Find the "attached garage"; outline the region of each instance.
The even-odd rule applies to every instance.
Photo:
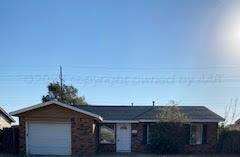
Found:
[[[27,148],[28,154],[35,155],[71,155],[71,125],[70,123],[58,122],[28,122],[27,127],[28,128],[27,133]]]
[[[62,103],[53,101],[48,102],[28,107],[11,113],[11,115],[19,117],[19,150],[20,156],[34,155],[43,155],[47,156],[49,155],[78,156],[93,155],[96,151],[96,138],[97,133],[95,127],[98,122],[102,121],[102,118],[99,116],[90,112]]]

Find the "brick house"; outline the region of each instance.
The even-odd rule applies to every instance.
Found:
[[[19,117],[19,133],[20,151],[22,155],[29,154],[54,155],[72,155],[76,156],[85,155],[91,155],[97,152],[145,152],[148,144],[148,138],[151,125],[149,125],[158,122],[154,108],[161,106],[85,106],[69,105],[54,101],[51,101],[36,105],[12,112],[11,115]],[[213,153],[215,150],[217,139],[217,133],[218,123],[224,119],[205,107],[199,106],[179,106],[182,113],[187,116],[190,122],[186,131],[188,135],[184,148],[184,152],[189,153]]]

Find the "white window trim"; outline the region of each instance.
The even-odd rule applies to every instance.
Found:
[[[112,145],[116,144],[116,124],[113,124],[114,128],[114,142],[112,143],[102,143],[101,140],[101,126],[103,125],[107,125],[109,124],[104,124],[104,123],[100,125],[99,132],[99,144],[104,145]]]
[[[152,144],[150,143],[150,139],[149,134],[150,136],[149,129],[150,125],[156,124],[154,123],[147,123],[147,144]]]
[[[191,124],[190,127],[190,133],[189,144],[192,145],[202,145],[203,143],[203,124],[198,124],[194,123],[196,124]],[[192,130],[192,126],[194,125],[200,125],[201,127],[201,134],[200,132],[201,137],[200,140],[201,140],[200,144],[194,143],[191,142],[191,140],[192,136],[191,138]]]
[[[154,125],[150,123],[148,123],[147,126],[147,144],[151,144],[150,139],[150,132],[149,134],[150,127],[149,129],[150,125]]]

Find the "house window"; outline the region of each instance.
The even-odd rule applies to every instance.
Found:
[[[190,144],[195,145],[201,144],[203,143],[202,139],[203,129],[203,125],[201,124],[192,124],[190,130]]]
[[[102,124],[100,127],[100,143],[103,144],[115,144],[115,125],[113,124]]]
[[[156,132],[157,127],[156,129],[156,124],[147,124],[147,144],[151,144],[151,142],[153,139],[153,134],[155,130]]]

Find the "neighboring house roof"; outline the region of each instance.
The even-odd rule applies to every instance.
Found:
[[[102,120],[102,117],[94,113],[89,112],[85,110],[83,110],[79,108],[77,108],[73,106],[66,104],[56,101],[49,101],[47,102],[35,105],[21,109],[10,113],[10,115],[15,116],[28,111],[43,107],[54,104],[62,107],[67,108],[74,111],[79,112],[84,114],[95,118],[99,120]]]
[[[115,121],[139,121],[146,122],[157,121],[157,109],[163,108],[165,106],[94,106],[88,105],[90,106],[84,106],[74,105],[74,107],[85,110],[89,112],[97,114],[102,116],[104,121],[108,122]],[[178,107],[183,114],[188,117],[189,121],[192,122],[217,122],[224,121],[224,119],[204,106],[178,106]]]
[[[0,114],[1,112],[4,116],[5,115],[6,118],[9,119],[10,122],[15,122],[15,121],[4,109],[0,107]]]
[[[240,119],[239,119],[234,123],[237,124],[239,125],[240,123]]]

